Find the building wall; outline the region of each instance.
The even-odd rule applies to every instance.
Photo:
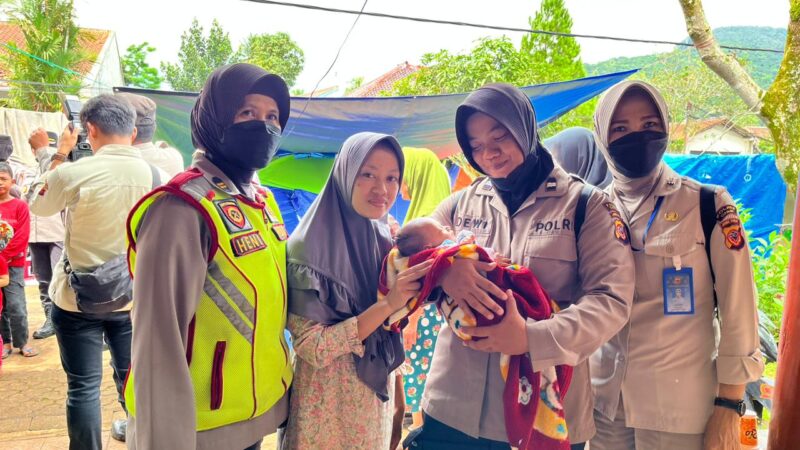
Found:
[[[705,152],[732,154],[753,154],[752,150],[753,144],[751,140],[742,136],[733,130],[726,130],[725,127],[717,126],[699,133],[691,138],[687,144],[687,153],[693,154],[697,154]]]

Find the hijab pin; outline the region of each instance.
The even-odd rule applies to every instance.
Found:
[[[678,221],[679,217],[677,212],[673,211],[668,211],[670,212],[665,213],[665,220],[670,222],[674,222]]]

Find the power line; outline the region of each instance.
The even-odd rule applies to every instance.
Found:
[[[383,18],[428,23],[497,30],[564,37],[607,40],[625,42],[673,45],[687,47],[694,47],[694,44],[670,41],[618,37],[610,36],[568,33],[512,27],[500,26],[467,22],[442,20],[374,12],[370,12],[333,8],[306,4],[292,3],[270,0],[243,0],[250,2],[280,6],[292,7],[304,9],[355,15],[362,15]],[[784,50],[719,45],[722,49],[741,51],[763,52],[783,54]]]
[[[309,95],[300,114],[301,118],[303,116],[308,106],[311,99],[321,83],[327,76],[333,68],[339,57],[341,52],[349,38],[352,32],[359,20],[369,0],[364,0],[364,2],[354,21],[349,29],[340,45],[335,56],[327,70],[321,78],[319,79],[314,88]],[[285,136],[290,136],[294,128],[292,127]]]

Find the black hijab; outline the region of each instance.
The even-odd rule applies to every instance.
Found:
[[[240,108],[248,94],[262,94],[275,100],[279,110],[279,124],[284,129],[290,115],[290,97],[288,87],[282,78],[277,75],[270,74],[260,67],[245,63],[238,63],[217,68],[208,78],[194,106],[190,117],[192,141],[194,146],[205,151],[206,157],[228,176],[239,188],[250,183],[254,174],[253,170],[246,170],[229,163],[223,150],[222,140],[225,130],[233,124],[236,112]]]
[[[580,127],[571,127],[560,132],[552,137],[545,140],[544,145],[551,153],[560,166],[569,173],[579,176],[587,183],[602,189],[611,184],[612,176],[605,159],[596,142],[594,134],[591,130]]]
[[[512,216],[526,199],[536,190],[552,171],[554,167],[552,156],[546,150],[539,140],[535,113],[529,98],[520,90],[512,85],[499,83],[486,85],[471,93],[457,109],[455,122],[458,142],[465,156],[474,169],[482,173],[483,171],[473,158],[465,123],[474,112],[481,112],[490,116],[509,130],[524,154],[524,161],[505,178],[490,178]]]

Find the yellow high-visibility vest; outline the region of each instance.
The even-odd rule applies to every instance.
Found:
[[[203,431],[250,419],[266,412],[284,396],[292,381],[292,369],[284,336],[287,306],[286,295],[286,241],[288,237],[275,200],[270,191],[264,191],[255,202],[240,195],[232,196],[223,182],[212,183],[196,168],[178,176],[167,185],[154,191],[139,202],[130,213],[128,225],[130,271],[135,273],[137,231],[148,208],[163,195],[175,195],[198,209],[209,227],[212,241],[203,293],[188,332],[187,360],[195,394],[197,431]],[[125,397],[128,413],[135,418],[135,365],[130,370],[125,386]],[[136,324],[144,328],[140,332],[146,333],[148,324]]]

